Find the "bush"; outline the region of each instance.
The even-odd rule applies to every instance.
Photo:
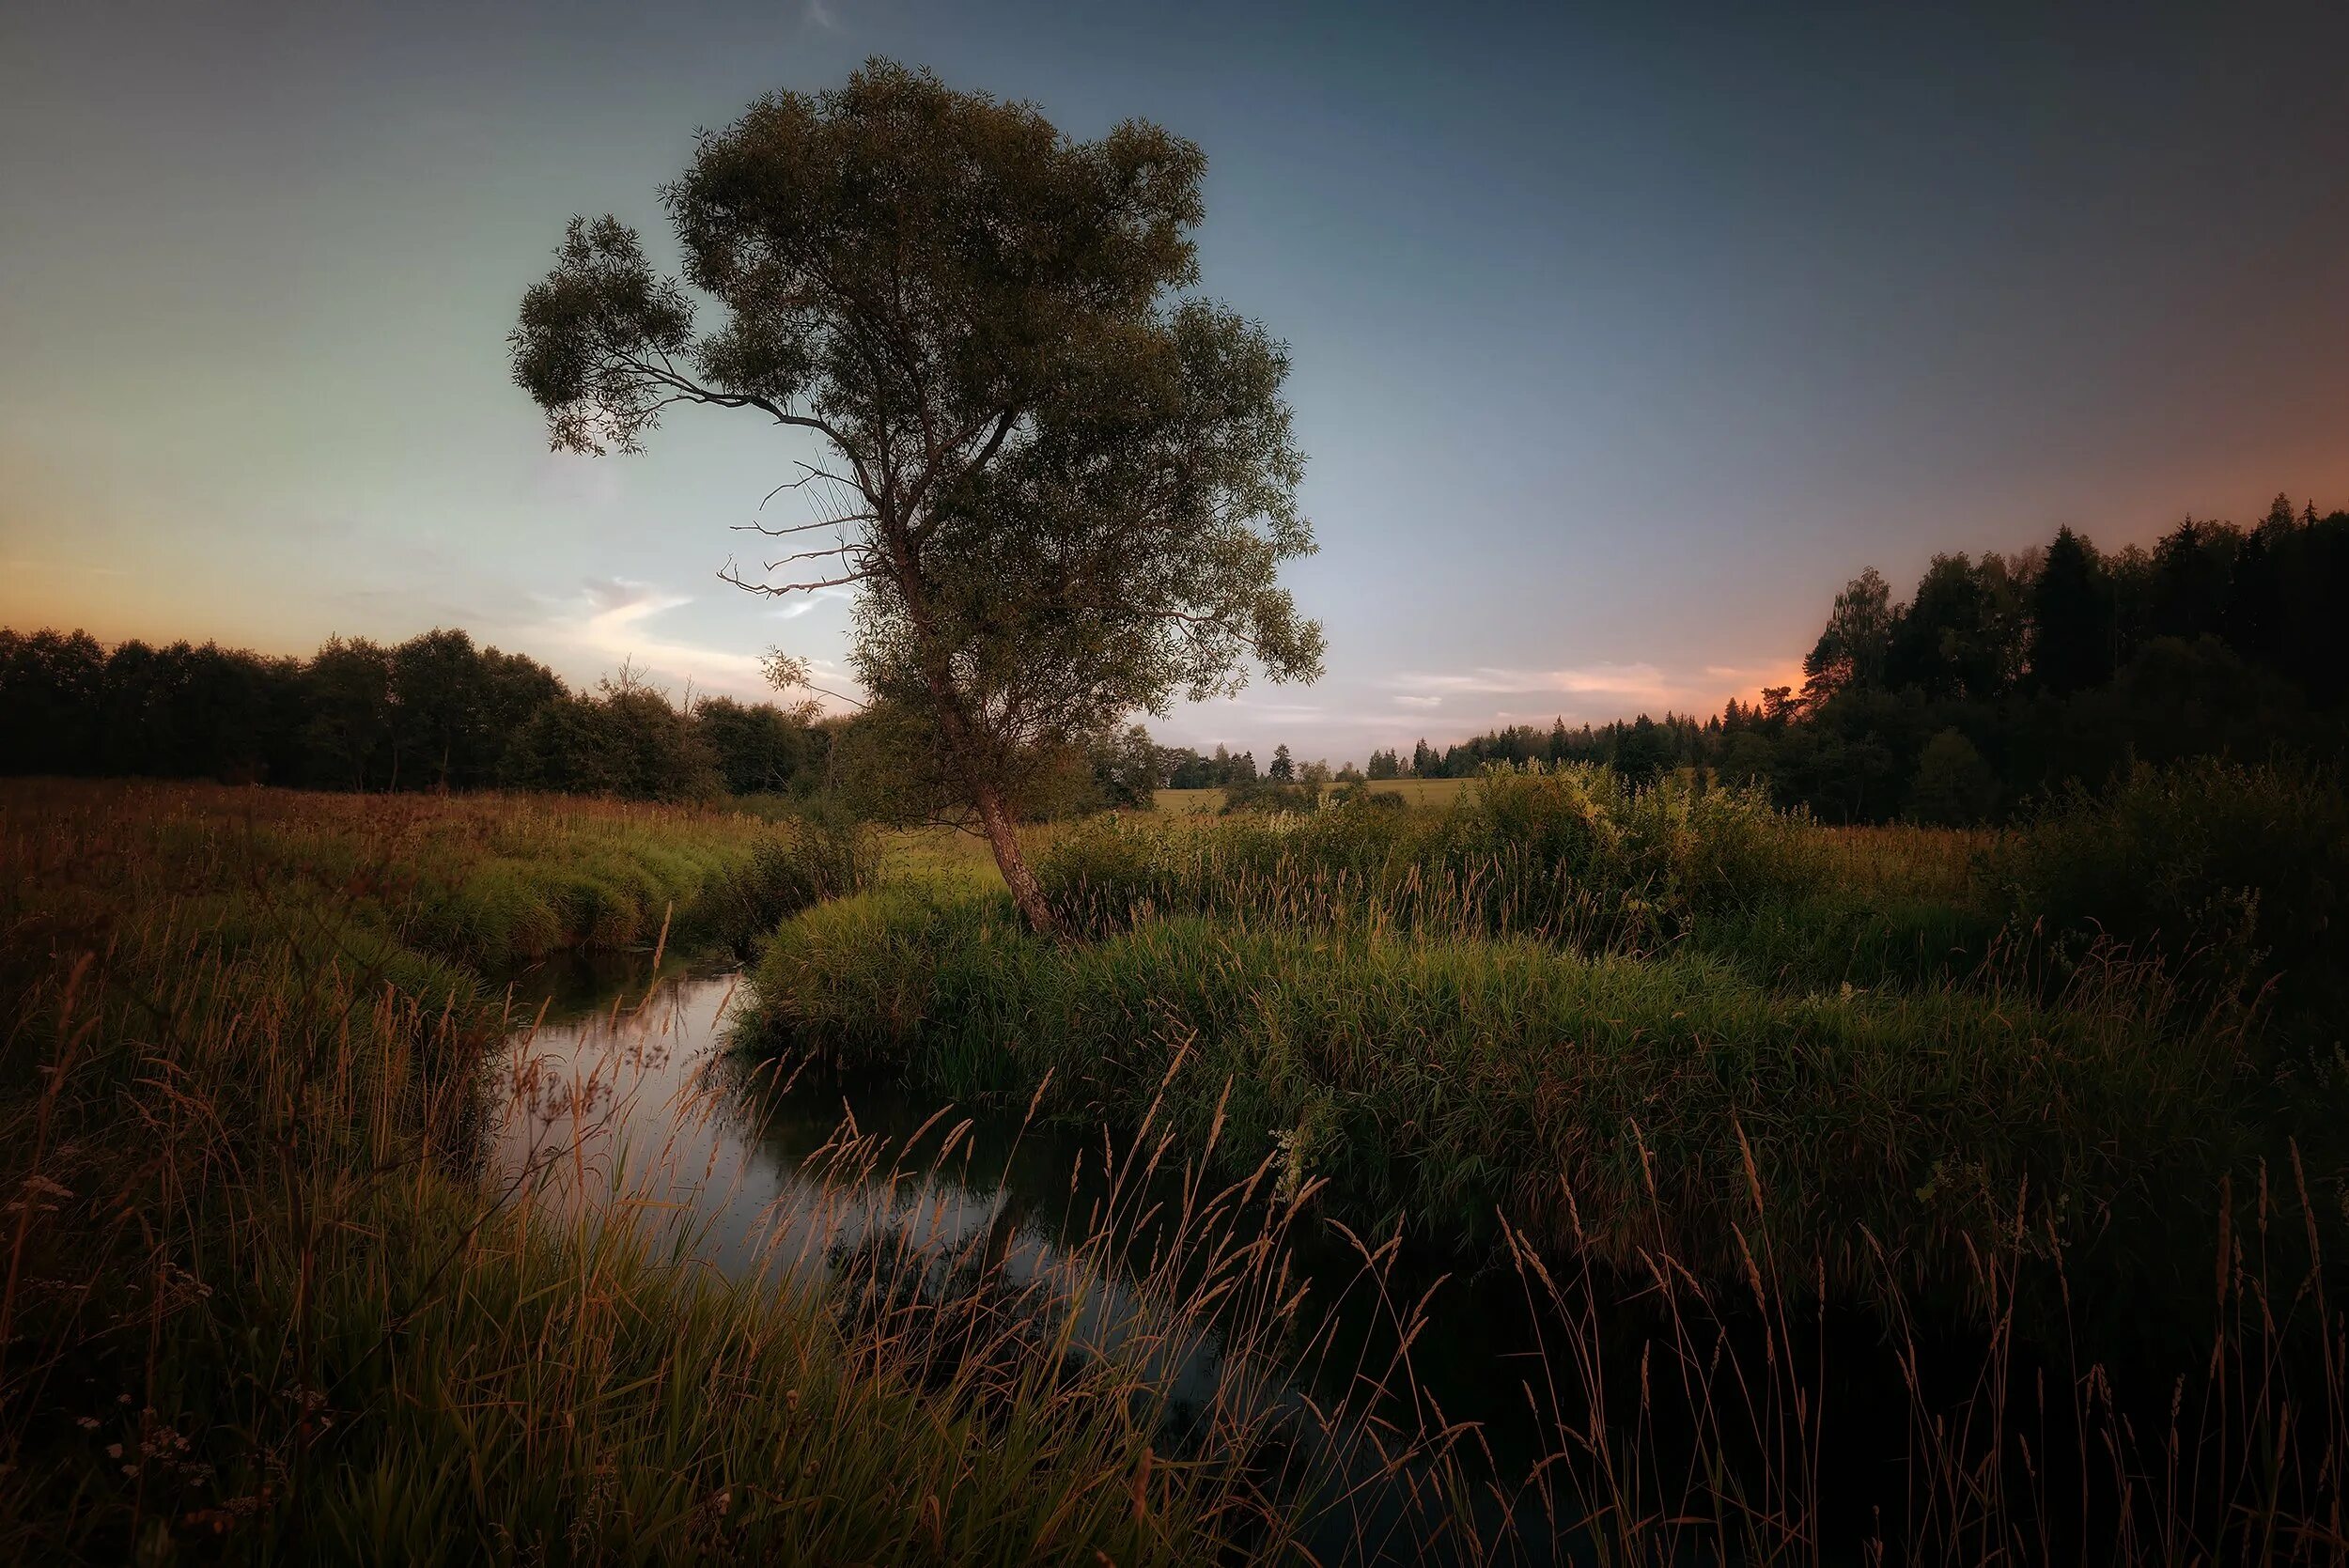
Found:
[[[1221,815],[1228,815],[1240,813],[1278,814],[1313,812],[1319,805],[1318,788],[1297,783],[1263,778],[1247,780],[1225,787]]]
[[[1332,804],[1358,805],[1370,810],[1401,812],[1409,810],[1408,800],[1398,791],[1374,789],[1370,783],[1360,776],[1347,780],[1342,772],[1339,776],[1342,781],[1329,798]]]
[[[746,936],[770,932],[777,922],[824,901],[848,896],[869,886],[878,873],[880,856],[879,837],[869,826],[836,815],[813,814],[801,816],[788,828],[761,834],[745,861],[732,868],[704,901],[715,928]]]
[[[2291,767],[2248,768],[2206,758],[2166,768],[2139,767],[2103,796],[2076,787],[2051,803],[2015,840],[2000,862],[2015,910],[2081,945],[2108,939],[2158,955],[2179,973],[2239,1002],[2268,987],[2306,1044],[2337,1046],[2345,1017],[2343,971],[2349,961],[2343,921],[2349,911],[2349,812],[2336,778]]]

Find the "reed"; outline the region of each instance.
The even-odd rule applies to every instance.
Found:
[[[1555,769],[1496,770],[1455,793],[1444,811],[1382,810],[1376,796],[1296,813],[1196,821],[1142,816],[1102,817],[1055,836],[1037,858],[1038,876],[1066,919],[1092,936],[1111,935],[1164,915],[1208,914],[1253,924],[1459,938],[1521,938],[1579,952],[1652,955],[1688,946],[1713,953],[1760,978],[1810,986],[1901,981],[1933,985],[1975,968],[1989,951],[2001,920],[1974,874],[1973,845],[1952,858],[1948,841],[1968,837],[1895,830],[1824,830],[1771,808],[1758,792],[1671,782],[1637,788],[1604,768],[1571,764]]]

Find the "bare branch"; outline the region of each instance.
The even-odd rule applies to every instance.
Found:
[[[855,482],[801,460],[795,460],[796,465],[804,471],[801,478],[779,484],[761,500],[760,510],[786,489],[796,490],[819,478],[829,479],[837,484],[854,487]]]
[[[855,547],[845,542],[827,549],[800,552],[764,564],[763,569],[770,573],[802,561],[819,559],[831,556],[844,556],[851,553]]]
[[[823,434],[846,454],[848,442],[831,424],[819,418],[793,413],[762,395],[722,393],[701,386],[677,370],[664,353],[659,365],[630,356],[614,356],[620,365],[654,383],[671,388],[674,396],[655,404],[656,408],[681,401],[724,408],[755,407],[779,424],[812,429]]]
[[[770,597],[783,597],[793,593],[811,592],[824,588],[844,586],[875,579],[882,574],[877,569],[868,569],[823,580],[779,584],[754,582],[742,577],[730,558],[728,562],[718,573],[719,578],[743,590]]]
[[[771,537],[783,537],[808,532],[836,527],[845,522],[878,520],[872,513],[856,513],[838,518],[828,518],[802,524],[778,528],[755,521],[743,524],[728,525],[730,531],[754,532]]]

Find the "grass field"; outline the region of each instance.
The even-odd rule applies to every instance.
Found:
[[[1058,945],[1021,931],[981,846],[925,831],[885,841],[713,812],[515,799],[355,799],[210,787],[22,783],[0,786],[1,1188],[10,1195],[0,1351],[0,1555],[57,1560],[1289,1561],[1325,1477],[1252,1406],[1186,1410],[1177,1440],[1159,1338],[1213,1333],[1240,1365],[1315,1340],[1276,1238],[1285,1226],[1362,1236],[1374,1291],[1394,1226],[1447,1238],[1464,1268],[1513,1275],[1548,1328],[1542,1365],[1517,1368],[1552,1452],[1514,1479],[1477,1470],[1477,1437],[1415,1399],[1373,1431],[1414,1481],[1420,1545],[1476,1560],[1564,1536],[1608,1561],[1832,1560],[1828,1537],[1889,1560],[2330,1561],[2341,1548],[2348,1349],[2326,1265],[2349,1211],[2341,1075],[2313,1048],[2338,1017],[2321,974],[2340,873],[2337,797],[2301,783],[2224,772],[2160,779],[2006,839],[1908,830],[1825,831],[1730,794],[1688,799],[1583,772],[1488,782],[1422,809],[1223,818],[1168,812],[1036,830],[1039,872],[1084,937]],[[1003,1291],[926,1276],[850,1296],[729,1287],[615,1223],[548,1225],[468,1176],[483,1058],[504,1026],[500,968],[566,947],[759,946],[745,1044],[1075,1123],[1145,1161],[1199,1162],[1170,1244],[1138,1260],[1102,1234],[1156,1314],[1133,1355],[1071,1360],[1066,1337],[1094,1296],[1084,1268]],[[1832,1435],[1886,1405],[1900,1481],[1874,1498],[1837,1471]],[[1427,1328],[1426,1300],[1393,1304],[1402,1343]],[[2290,863],[2245,901],[2243,869]]]
[[[826,1300],[731,1286],[633,1242],[627,1223],[548,1229],[464,1174],[478,1119],[478,1065],[501,1031],[500,989],[470,964],[574,945],[729,938],[775,922],[817,882],[786,837],[721,814],[517,800],[352,799],[194,786],[0,785],[0,974],[8,1019],[0,1063],[0,1188],[9,1195],[0,1319],[0,1557],[8,1560],[603,1561],[722,1558],[819,1561],[1196,1561],[1242,1528],[1262,1534],[1278,1521],[1218,1519],[1250,1494],[1213,1451],[1186,1465],[1150,1467],[1154,1383],[1130,1360],[1068,1367],[1029,1342],[941,1314],[900,1313],[855,1333]],[[1071,1280],[1030,1290],[1044,1318]]]
[[[1374,793],[1394,794],[1414,809],[1442,809],[1450,806],[1474,781],[1462,779],[1400,779],[1377,782],[1366,786]],[[1212,815],[1221,812],[1225,802],[1225,792],[1220,788],[1161,789],[1156,792],[1152,810],[1166,816]]]
[[[2076,953],[1999,910],[1994,840],[1916,830],[1818,831],[1736,798],[1632,795],[1600,777],[1500,780],[1442,814],[1326,811],[1310,817],[1081,824],[1038,844],[1040,876],[1092,940],[1066,946],[1028,938],[984,878],[906,876],[885,890],[812,910],[785,926],[756,976],[767,1037],[911,1075],[949,1099],[1043,1094],[1067,1115],[1131,1123],[1151,1107],[1195,1145],[1217,1125],[1237,1168],[1276,1145],[1299,1174],[1327,1174],[1350,1218],[1472,1235],[1501,1222],[1537,1242],[1590,1248],[1622,1266],[1657,1243],[1710,1279],[1734,1278],[1743,1247],[1761,1240],[1856,1300],[1881,1284],[1878,1244],[1894,1241],[1900,1287],[1953,1301],[1978,1293],[1977,1259],[2019,1225],[2072,1256],[2076,1298],[2196,1319],[2224,1186],[2289,1162],[2295,1139],[2322,1145],[2326,1193],[2341,1191],[2340,1143],[2326,1128],[2339,1091],[2306,1082],[2286,1095],[2242,1068],[2248,1017],[2232,1001],[2189,991],[2151,958],[2108,946]],[[1758,1183],[1752,1211],[1722,1198]]]
[[[756,973],[757,1039],[914,1079],[943,1098],[1036,1101],[1077,1123],[1149,1124],[1245,1172],[1264,1160],[1347,1225],[1505,1239],[1518,1266],[1614,1280],[1611,1289],[1876,1319],[1878,1333],[1988,1334],[1996,1357],[2055,1358],[2080,1389],[2104,1382],[2107,1359],[2155,1364],[2127,1417],[2073,1410],[2068,1430],[2131,1457],[2122,1496],[2163,1474],[2162,1545],[2129,1545],[2122,1559],[2168,1560],[2181,1541],[2225,1542],[2230,1507],[2177,1468],[2199,1441],[2239,1454],[2259,1417],[2223,1404],[2207,1347],[2240,1332],[2305,1381],[2302,1416],[2260,1438],[2295,1450],[2294,1495],[2331,1507],[2343,1396],[2323,1257],[2339,1254],[2349,1198],[2341,1075],[2307,1048],[2340,1015],[2285,1001],[2300,980],[2272,960],[2327,921],[2342,849],[2337,795],[2322,783],[2215,768],[2135,783],[2109,804],[2004,836],[1916,829],[1823,830],[1729,793],[1630,792],[1600,771],[1489,780],[1424,809],[1221,818],[1182,809],[1056,829],[1036,843],[1046,888],[1088,939],[1066,946],[1027,937],[987,879],[911,877],[787,922]],[[1994,1556],[2050,1503],[1976,1498],[1970,1550]],[[1964,1453],[1912,1452],[1913,1467],[1982,1471],[2034,1462],[1994,1438]],[[2090,1536],[2098,1502],[2085,1494],[2053,1509]],[[2229,1285],[2254,1234],[2263,1286]],[[2176,1374],[2168,1448],[2147,1445]],[[2008,1361],[1972,1374],[2003,1402]],[[2149,1529],[2126,1502],[2110,1504],[2113,1529]],[[2246,1324],[2247,1299],[2283,1309]]]

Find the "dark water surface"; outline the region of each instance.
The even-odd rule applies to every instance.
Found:
[[[1121,1227],[1120,1255],[1141,1273],[1184,1200],[1184,1175],[1174,1154],[1145,1180],[1137,1153],[1106,1134],[1029,1123],[1019,1109],[942,1107],[882,1080],[850,1081],[731,1054],[724,1036],[741,976],[689,962],[670,962],[659,975],[643,958],[551,961],[515,980],[515,1027],[493,1076],[490,1177],[555,1222],[629,1214],[659,1248],[736,1276],[815,1281],[864,1245],[908,1246],[941,1258],[983,1252],[1011,1278],[1033,1278]],[[1357,1432],[1366,1407],[1403,1424],[1433,1415],[1480,1427],[1467,1467],[1488,1477],[1523,1472],[1544,1451],[1523,1382],[1542,1378],[1534,1319],[1521,1281],[1508,1269],[1476,1272],[1434,1244],[1414,1238],[1384,1250],[1375,1273],[1344,1231],[1307,1216],[1281,1230],[1288,1286],[1308,1292],[1283,1371],[1260,1397],[1343,1418]],[[1214,1332],[1172,1341],[1160,1366],[1176,1406],[1201,1404],[1226,1374],[1222,1337]],[[1078,1335],[1119,1332],[1137,1312],[1113,1266]],[[1430,1315],[1397,1368],[1398,1326],[1425,1296]],[[1425,1486],[1424,1465],[1403,1467],[1397,1485]],[[1356,1455],[1337,1467],[1356,1480],[1376,1459]],[[1400,1497],[1370,1512],[1389,1515],[1409,1505]]]
[[[557,1222],[628,1214],[661,1248],[734,1276],[816,1281],[871,1247],[943,1260],[983,1257],[991,1276],[1019,1281],[1080,1264],[1098,1281],[1077,1320],[1079,1345],[1132,1333],[1147,1316],[1152,1258],[1188,1196],[1176,1154],[1146,1177],[1138,1152],[1111,1134],[1029,1123],[1019,1108],[943,1106],[885,1080],[852,1081],[730,1053],[724,1037],[740,975],[674,959],[659,974],[640,956],[550,963],[517,978],[514,1030],[492,1079],[491,1175]],[[1361,1560],[1365,1532],[1389,1542],[1378,1560],[1581,1559],[1589,1545],[1558,1548],[1541,1490],[1526,1481],[1550,1455],[1578,1446],[1564,1428],[1592,1421],[1582,1374],[1598,1369],[1626,1406],[1655,1381],[1656,1407],[1608,1411],[1609,1431],[1633,1426],[1650,1467],[1637,1509],[1706,1488],[1683,1440],[1704,1395],[1671,1412],[1694,1366],[1721,1388],[1768,1360],[1744,1326],[1677,1343],[1624,1281],[1563,1314],[1491,1248],[1471,1253],[1423,1235],[1354,1240],[1330,1218],[1260,1201],[1240,1209],[1285,1214],[1277,1247],[1284,1295],[1301,1283],[1308,1302],[1268,1347],[1236,1374],[1221,1330],[1170,1334],[1146,1363],[1179,1412],[1248,1377],[1251,1400],[1306,1414],[1321,1471],[1360,1491],[1313,1541],[1324,1561]],[[1737,1390],[1749,1432],[1713,1430],[1714,1444],[1777,1469],[1812,1468],[1813,1517],[1852,1544],[1886,1527],[1877,1500],[1902,1495],[1908,1405],[1878,1327],[1856,1318],[1808,1315],[1775,1343],[1834,1375],[1806,1382],[1811,1410],[1829,1409],[1828,1432],[1783,1448],[1793,1419],[1767,1389]],[[1430,1502],[1430,1464],[1381,1465],[1365,1416],[1404,1431],[1473,1427],[1452,1450],[1469,1501]],[[1418,1537],[1445,1514],[1472,1523],[1478,1545],[1430,1549]],[[1580,1518],[1609,1484],[1581,1469],[1582,1498],[1561,1512]]]

